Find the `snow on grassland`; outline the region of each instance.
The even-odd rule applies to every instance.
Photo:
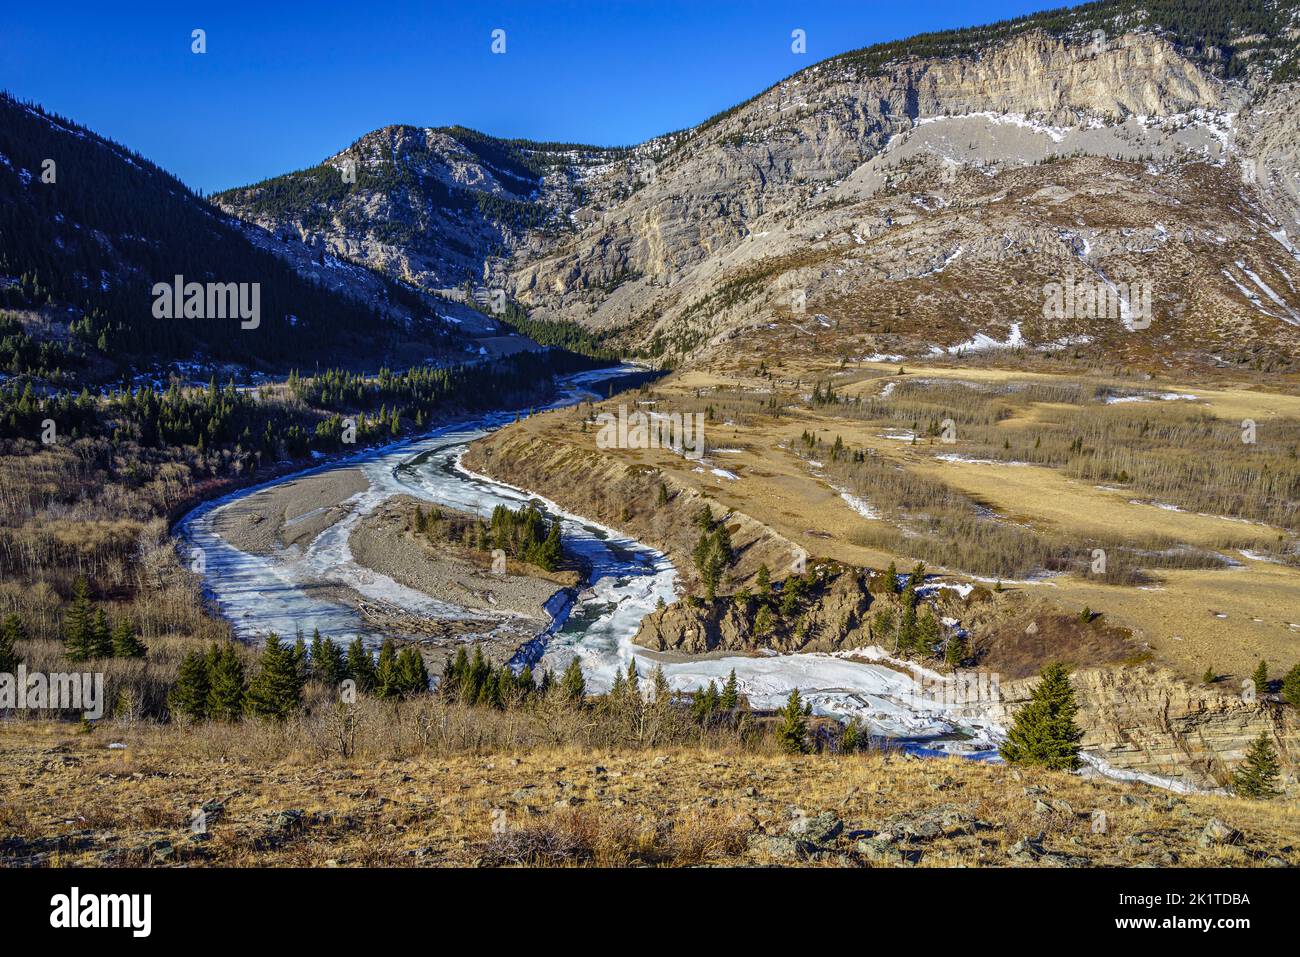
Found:
[[[1015,348],[1024,345],[1020,323],[1012,322],[1007,340],[999,341],[983,333],[978,333],[970,340],[950,347],[932,346],[930,352],[937,355],[958,355],[970,352]]]

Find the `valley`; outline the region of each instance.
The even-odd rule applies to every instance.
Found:
[[[525,94],[554,84],[514,25],[486,68],[451,56],[378,82],[304,154],[255,123],[213,161],[225,178],[210,192],[36,100],[0,96],[0,867],[1276,867],[1300,865],[1300,442],[1300,0],[1106,0],[917,35],[790,62],[723,110],[623,145],[561,141],[563,130],[619,128],[563,96],[545,105],[591,122],[531,139],[470,129],[446,111],[496,89],[494,123],[537,130]],[[8,694],[18,679],[85,674],[103,683],[104,714]],[[307,44],[286,71],[329,59],[328,84],[356,76],[341,34],[323,58]],[[232,80],[216,29],[212,74]],[[626,111],[660,88],[627,84]],[[283,100],[285,139],[303,125]],[[456,84],[425,82],[456,61]],[[437,110],[406,96],[427,86]]]

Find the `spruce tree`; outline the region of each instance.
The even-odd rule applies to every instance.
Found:
[[[1255,689],[1258,694],[1266,694],[1269,689],[1269,685],[1268,668],[1266,660],[1261,659],[1252,675],[1252,679]]]
[[[408,697],[427,693],[430,679],[423,657],[415,646],[407,646],[398,656],[396,666],[399,694]]]
[[[1075,721],[1078,709],[1068,672],[1063,664],[1054,663],[1045,666],[1029,701],[1017,711],[1006,740],[1000,748],[1001,755],[1008,763],[1041,766],[1058,770],[1076,770],[1079,765],[1079,742],[1083,735]]]
[[[397,653],[394,641],[390,638],[386,638],[381,645],[375,672],[375,692],[378,697],[385,699],[397,697],[401,694],[400,678],[397,665]]]
[[[348,670],[343,651],[331,638],[321,639],[319,651],[313,648],[312,657],[312,669],[315,679],[332,688],[337,686],[348,677]]]
[[[234,646],[228,644],[217,653],[210,666],[210,682],[207,703],[208,717],[214,720],[234,721],[239,719],[244,713],[247,690],[243,662]]]
[[[359,691],[369,693],[374,689],[376,680],[374,659],[361,638],[357,636],[349,646],[347,658],[347,670],[350,677],[354,680]]]
[[[1290,669],[1283,678],[1281,687],[1283,699],[1289,704],[1296,707],[1300,707],[1300,663]]]
[[[208,658],[204,653],[193,651],[186,654],[179,667],[176,681],[169,694],[169,706],[174,712],[196,721],[206,718],[210,683]]]
[[[738,681],[734,669],[729,672],[727,680],[724,685],[719,700],[719,707],[725,711],[734,711],[739,705]]]
[[[76,661],[82,661],[91,657],[94,621],[94,611],[89,595],[89,587],[85,577],[79,577],[74,584],[72,604],[64,617],[63,630],[63,637],[69,659]]]
[[[107,617],[102,608],[94,610],[87,648],[89,657],[96,659],[113,657],[113,636]]]
[[[1252,744],[1242,765],[1237,768],[1233,776],[1233,789],[1236,794],[1243,797],[1268,799],[1280,795],[1280,764],[1278,756],[1267,731],[1262,731]]]
[[[27,639],[27,635],[21,619],[17,614],[10,613],[4,620],[0,628],[0,673],[14,674],[21,659],[18,654],[17,643]]]
[[[247,696],[247,710],[254,716],[283,720],[295,712],[301,705],[303,682],[294,648],[283,644],[275,633],[269,633],[259,664],[259,670],[250,683]]]
[[[800,698],[797,687],[791,692],[786,705],[781,713],[781,723],[777,732],[778,740],[783,751],[790,754],[802,754],[808,751],[806,740],[807,724],[805,710]]]
[[[562,676],[560,686],[565,699],[573,703],[580,703],[584,700],[586,693],[585,681],[579,659],[575,656],[570,662]]]
[[[114,657],[125,658],[144,658],[147,654],[147,648],[137,636],[132,621],[128,617],[124,616],[117,621],[112,634],[112,653]]]

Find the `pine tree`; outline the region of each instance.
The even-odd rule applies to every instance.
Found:
[[[586,686],[580,663],[576,655],[568,665],[561,679],[560,686],[566,700],[575,703],[580,703],[584,700],[586,693]]]
[[[1252,744],[1242,765],[1237,768],[1233,776],[1233,790],[1239,796],[1251,798],[1270,798],[1280,794],[1280,765],[1278,756],[1267,731],[1261,731],[1260,735]]]
[[[1282,681],[1282,697],[1289,704],[1296,707],[1300,707],[1300,663],[1288,670]]]
[[[1079,765],[1079,743],[1083,734],[1075,722],[1078,708],[1067,670],[1063,664],[1053,663],[1044,667],[1029,702],[1016,712],[1012,727],[1000,751],[1005,760],[1013,764],[1036,765],[1058,770],[1075,770]]]
[[[400,678],[397,665],[397,653],[395,643],[390,637],[383,641],[380,649],[375,674],[375,692],[378,697],[385,699],[397,697],[401,694]]]
[[[771,582],[770,571],[766,564],[761,564],[756,574],[756,594],[762,600],[766,601],[771,595]]]
[[[300,708],[303,684],[294,648],[282,644],[275,634],[271,632],[268,636],[259,664],[259,670],[250,683],[247,696],[247,710],[254,716],[283,720]]]
[[[807,725],[805,710],[800,698],[797,687],[791,693],[786,705],[781,714],[781,724],[777,732],[780,745],[783,751],[790,754],[806,753],[808,749],[806,741]]]
[[[312,669],[314,678],[329,687],[336,687],[349,676],[347,666],[342,649],[330,638],[321,639],[319,650],[313,647],[312,656]]]
[[[17,614],[10,613],[4,620],[0,628],[0,673],[14,674],[21,659],[18,654],[17,647],[18,642],[27,640],[27,635],[21,619]]]
[[[87,648],[89,657],[96,659],[113,657],[113,636],[107,617],[103,609],[96,609],[93,615]]]
[[[210,682],[208,658],[204,653],[193,651],[185,655],[180,664],[176,681],[169,694],[169,706],[174,712],[196,721],[206,718]]]
[[[657,665],[653,674],[653,685],[654,689],[653,700],[658,704],[668,704],[671,700],[671,691],[667,680],[663,670],[662,665]]]
[[[840,741],[840,753],[853,753],[861,748],[862,734],[858,719],[854,716],[845,725]]]
[[[356,682],[357,689],[362,692],[369,693],[374,689],[376,681],[374,660],[370,652],[365,646],[362,639],[359,637],[354,639],[348,649],[347,662],[348,675]]]
[[[120,658],[144,658],[147,654],[147,648],[137,636],[132,622],[128,617],[124,616],[117,621],[112,634],[112,656]]]
[[[960,634],[953,634],[945,644],[945,662],[950,668],[955,669],[961,666],[968,654],[966,642]]]
[[[396,665],[397,681],[399,692],[402,696],[408,697],[427,693],[429,684],[429,675],[422,656],[418,649],[408,645],[398,656]]]
[[[218,651],[210,666],[210,681],[207,699],[207,716],[214,720],[235,721],[243,716],[247,691],[243,662],[234,646],[229,644]]]
[[[723,687],[718,706],[725,711],[734,711],[739,705],[739,698],[738,683],[735,671],[732,669]]]
[[[89,587],[85,577],[79,577],[74,584],[72,605],[64,617],[63,636],[69,658],[74,661],[82,661],[92,657],[91,648],[93,639],[94,611],[89,595]]]
[[[1252,679],[1255,689],[1258,694],[1266,694],[1269,689],[1269,685],[1268,668],[1266,660],[1261,659],[1253,673]]]

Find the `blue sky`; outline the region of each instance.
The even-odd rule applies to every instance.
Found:
[[[0,86],[130,146],[200,190],[213,191],[314,164],[371,130],[392,123],[469,126],[496,135],[616,145],[690,126],[828,55],[924,31],[986,23],[1063,4],[1028,0],[938,1],[908,3],[739,0],[476,3],[421,2],[213,3],[27,3],[10,0],[0,12]],[[197,56],[190,51],[192,29],[207,31],[207,53]],[[791,30],[806,31],[807,54],[791,52]],[[506,54],[491,53],[491,32],[506,30]]]

